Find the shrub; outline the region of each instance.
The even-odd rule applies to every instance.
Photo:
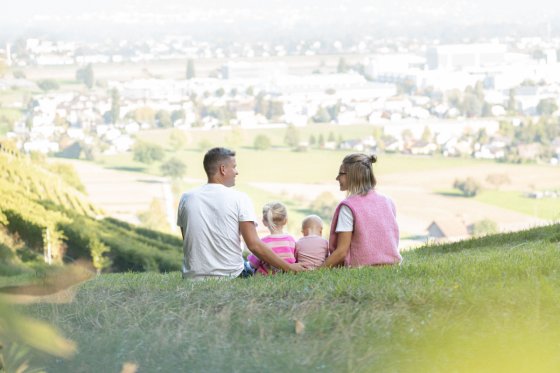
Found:
[[[260,134],[255,137],[254,141],[253,146],[256,150],[266,150],[270,148],[271,146],[271,141],[269,137],[265,135],[261,134]]]
[[[468,177],[468,178],[464,180],[460,180],[458,179],[454,181],[453,187],[459,190],[463,193],[464,196],[469,197],[473,197],[477,195],[481,188],[478,182],[474,179],[470,177]]]
[[[162,160],[164,156],[164,151],[162,147],[158,145],[139,141],[133,147],[133,159],[140,162],[148,164],[152,163],[156,161]]]

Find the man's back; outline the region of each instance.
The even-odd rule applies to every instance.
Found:
[[[179,204],[177,225],[181,227],[184,237],[183,249],[184,253],[183,266],[183,277],[194,278],[220,276],[234,277],[240,274],[243,269],[242,249],[239,232],[239,223],[245,221],[256,221],[252,204],[247,195],[220,184],[210,183],[201,187],[183,194]]]

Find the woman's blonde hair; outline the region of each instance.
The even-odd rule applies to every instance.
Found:
[[[355,153],[346,156],[343,160],[342,164],[346,175],[348,194],[352,195],[356,194],[360,195],[364,195],[376,187],[376,179],[371,165],[377,161],[376,155],[368,155],[360,153]]]
[[[264,220],[270,229],[275,229],[279,226],[285,225],[287,220],[287,210],[285,205],[280,202],[271,202],[264,205],[263,210],[263,222]]]

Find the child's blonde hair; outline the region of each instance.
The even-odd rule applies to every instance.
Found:
[[[263,220],[270,229],[275,229],[279,226],[285,225],[287,220],[287,210],[285,205],[280,202],[271,202],[264,205],[263,210]]]

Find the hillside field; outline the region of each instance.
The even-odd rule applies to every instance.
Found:
[[[243,279],[192,282],[181,280],[179,273],[133,273],[102,275],[80,286],[75,301],[67,304],[41,304],[24,307],[26,312],[37,318],[54,323],[68,337],[78,343],[78,353],[73,359],[63,360],[34,354],[32,363],[51,372],[119,371],[124,363],[134,363],[139,371],[240,372],[252,371],[287,372],[556,372],[560,370],[560,225],[556,225],[510,234],[504,234],[444,245],[424,247],[404,253],[403,265],[354,269],[321,270],[295,275],[281,275]]]

